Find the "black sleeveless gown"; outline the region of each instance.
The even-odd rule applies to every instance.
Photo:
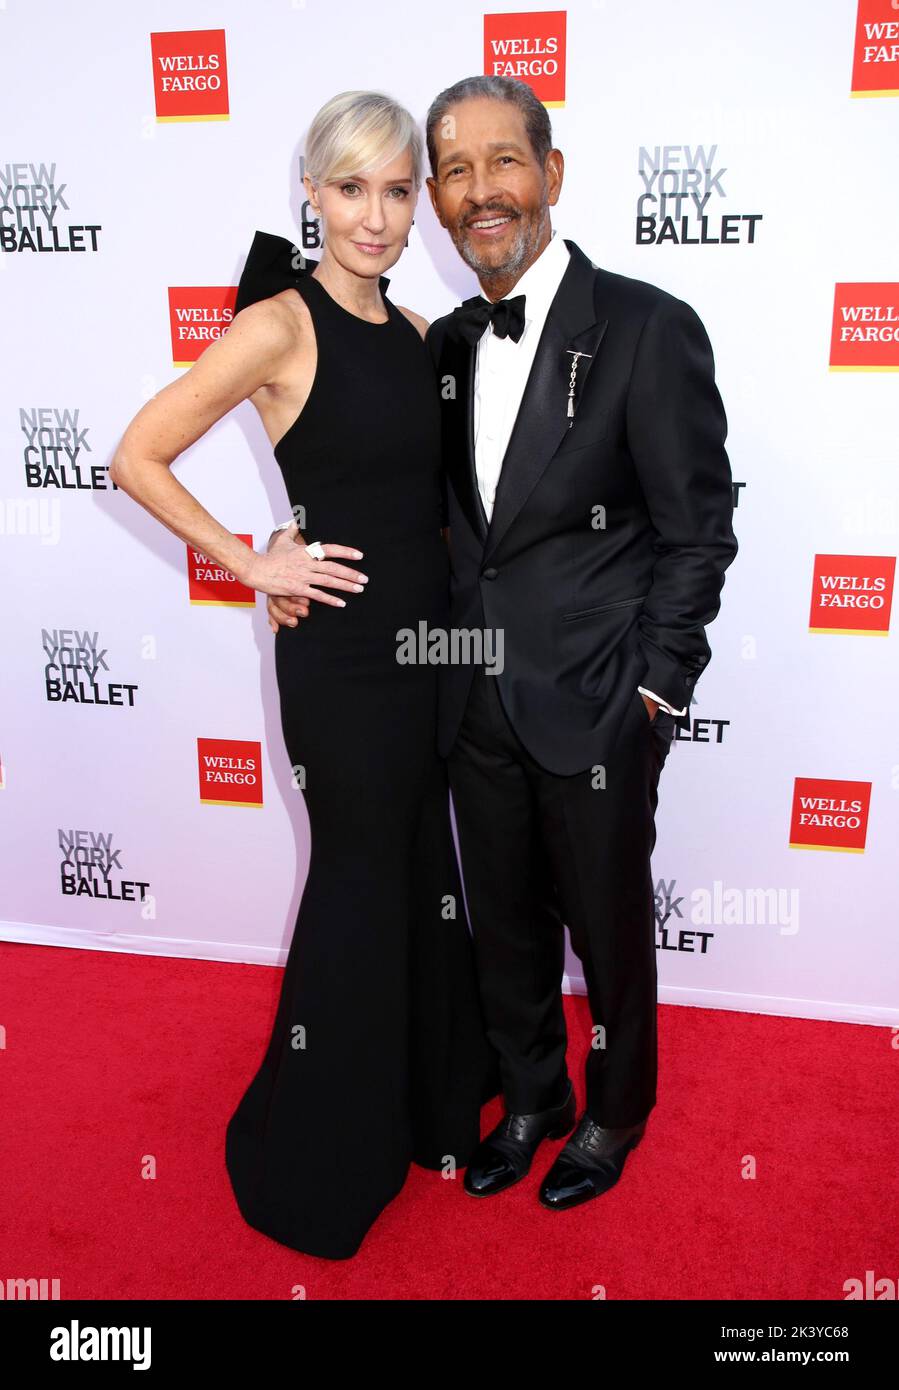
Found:
[[[479,1138],[479,1106],[500,1089],[495,1057],[485,1038],[451,830],[446,769],[436,752],[436,665],[398,663],[398,631],[448,626],[448,559],[442,534],[439,396],[430,358],[417,330],[384,295],[388,322],[372,324],[339,305],[305,267],[287,239],[257,232],[241,279],[236,309],[293,285],[307,303],[316,333],[318,369],[303,412],[274,448],[291,503],[305,507],[304,537],[358,547],[369,582],[360,595],[339,590],[344,610],[311,601],[309,616],[273,639],[284,739],[291,766],[301,768],[311,836],[310,867],[286,964],[273,1030],[263,1061],[226,1128],[226,1165],[238,1206],[248,1224],[289,1247],[332,1259],[352,1257],[381,1210],[402,1189],[411,1161],[431,1169],[465,1166]]]

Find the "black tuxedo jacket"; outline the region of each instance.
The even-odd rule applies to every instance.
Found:
[[[474,349],[452,331],[452,314],[433,321],[426,338],[440,385],[451,568],[451,628],[503,630],[503,670],[495,676],[506,713],[522,744],[545,769],[566,776],[604,762],[639,684],[682,709],[711,654],[703,628],[718,614],[724,572],[736,555],[731,469],[725,447],[727,420],[715,382],[713,354],[703,323],[689,305],[654,285],[595,267],[574,242],[564,239],[571,258],[549,311],[504,460],[489,526],[477,488],[473,432]],[[446,664],[440,670],[439,748],[444,757],[451,750],[462,718],[474,667]],[[566,416],[572,359],[566,348],[591,355],[579,359],[573,419]]]

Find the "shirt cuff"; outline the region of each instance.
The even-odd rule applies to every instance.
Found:
[[[662,708],[675,717],[681,717],[687,713],[687,707],[680,710],[675,709],[663,699],[653,692],[643,687],[638,687],[639,693],[647,695],[657,703]]]
[[[285,530],[294,524],[295,518],[291,517],[289,520],[273,528],[273,532],[276,531]]]

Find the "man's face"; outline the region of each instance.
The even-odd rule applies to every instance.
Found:
[[[564,165],[560,150],[551,150],[542,169],[534,155],[520,110],[510,102],[480,97],[466,99],[452,106],[434,134],[437,151],[437,174],[426,179],[431,200],[440,224],[447,229],[459,254],[483,281],[522,273],[550,238],[548,208],[558,201]]]

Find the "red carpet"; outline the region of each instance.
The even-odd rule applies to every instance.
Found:
[[[272,1022],[281,972],[269,968],[0,943],[6,1047],[0,1053],[2,1208],[0,1215],[0,1278],[59,1278],[62,1298],[291,1299],[300,1284],[310,1299],[592,1299],[600,1285],[609,1299],[841,1299],[848,1278],[899,1278],[899,1204],[896,1200],[897,1058],[888,1029],[666,1006],[660,1008],[660,1089],[646,1135],[615,1190],[571,1213],[549,1213],[536,1202],[537,1181],[562,1142],[543,1145],[529,1179],[494,1200],[471,1200],[460,1184],[413,1167],[404,1191],[381,1216],[354,1261],[332,1263],[294,1253],[246,1227],[234,1204],[223,1161],[224,1126],[258,1063]],[[585,1000],[569,999],[569,1066],[578,1084],[590,1032]],[[485,1131],[500,1115],[496,1101],[484,1110]],[[751,1157],[757,1166],[754,1180],[741,1175]],[[155,1179],[141,1176],[148,1161],[155,1163]]]

